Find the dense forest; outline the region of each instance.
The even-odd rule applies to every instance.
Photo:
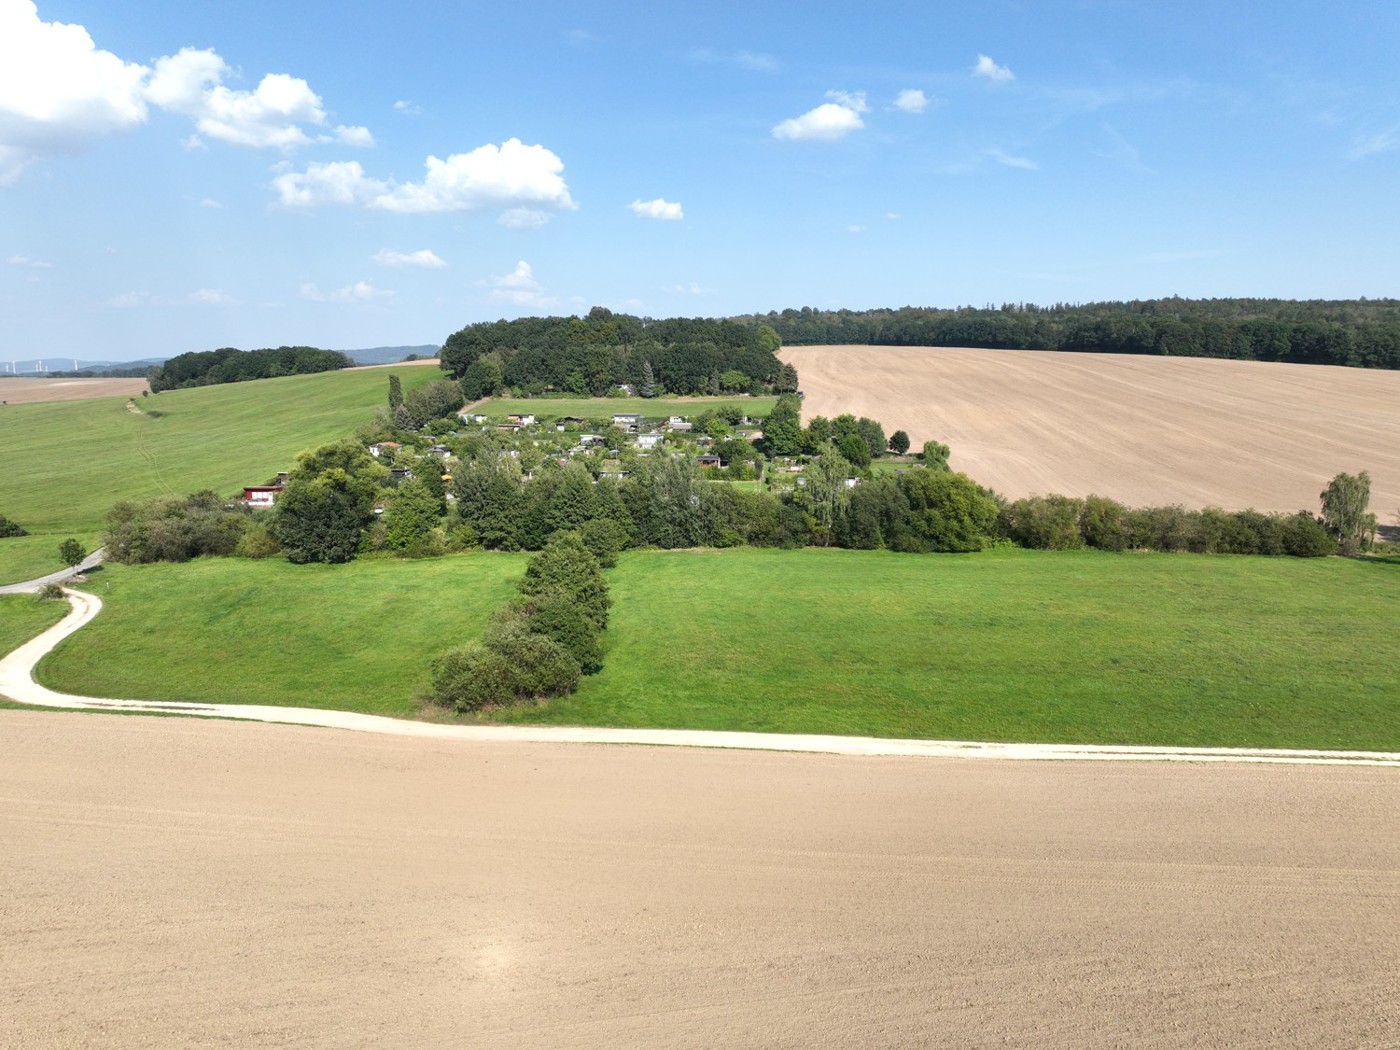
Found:
[[[720,319],[643,319],[595,306],[585,317],[533,317],[472,324],[449,336],[440,355],[442,367],[461,380],[468,399],[486,396],[507,387],[525,395],[560,392],[581,396],[602,396],[622,384],[631,384],[642,396],[677,395],[795,389],[797,375],[774,356],[781,343],[771,326]]]
[[[947,309],[912,307],[861,311],[800,309],[734,318],[740,324],[771,326],[786,344],[819,345],[853,344],[968,347],[1207,357],[1400,369],[1400,300],[1297,301],[1270,299],[1169,299],[1044,306],[1025,304]]]
[[[255,379],[330,371],[353,366],[354,362],[343,353],[304,346],[283,347],[244,351],[232,348],[182,354],[172,358],[150,372],[150,386],[153,393],[163,390],[238,382]]]

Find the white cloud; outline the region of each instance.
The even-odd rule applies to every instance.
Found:
[[[510,274],[490,278],[488,282],[491,298],[512,303],[513,305],[540,307],[553,302],[552,298],[546,297],[528,262],[520,260]]]
[[[321,99],[303,79],[284,74],[266,74],[253,91],[231,89],[222,83],[231,70],[227,63],[212,49],[184,48],[175,55],[157,59],[145,95],[156,106],[194,118],[199,133],[216,140],[253,147],[289,149],[315,142],[334,142],[355,146],[372,146],[374,139],[367,129],[357,126],[336,126],[331,132],[309,137],[302,125],[320,128],[326,125],[326,113]]]
[[[437,269],[446,268],[448,264],[429,249],[424,249],[407,253],[392,249],[384,249],[372,256],[372,261],[389,267],[416,267]]]
[[[683,219],[682,205],[677,202],[669,202],[662,198],[657,198],[649,201],[635,200],[627,207],[636,215],[644,218],[675,221]]]
[[[236,301],[221,290],[204,288],[191,293],[188,297],[189,301],[202,304],[213,305],[223,305],[234,304]]]
[[[315,302],[352,303],[363,303],[393,296],[393,291],[379,289],[364,281],[360,281],[351,285],[345,286],[329,293],[323,293],[315,283],[305,283],[300,286],[299,293],[301,298]]]
[[[694,48],[688,54],[692,61],[709,64],[732,65],[754,72],[774,73],[780,70],[781,66],[777,59],[766,53],[743,50],[736,52],[718,52],[708,48]]]
[[[539,229],[548,223],[550,218],[549,213],[538,209],[519,207],[506,210],[498,218],[498,223],[511,229]]]
[[[220,201],[210,198],[203,198],[200,203],[200,207],[208,209],[221,210],[224,206]]]
[[[921,113],[927,108],[928,100],[924,92],[919,89],[904,89],[899,92],[894,101],[894,107],[906,113],[915,114]]]
[[[900,216],[895,212],[888,212],[884,215],[886,219],[891,221],[898,220]]]
[[[716,294],[718,290],[716,289],[702,286],[695,281],[671,286],[668,290],[676,293],[702,296]]]
[[[231,89],[222,83],[233,71],[213,49],[184,48],[174,55],[158,58],[152,69],[97,48],[84,26],[41,21],[34,0],[0,0],[0,185],[13,183],[27,166],[43,155],[73,150],[88,139],[127,130],[145,122],[151,105],[193,118],[198,134],[186,142],[187,149],[203,148],[202,136],[244,146],[288,149],[314,142],[362,146],[374,145],[372,133],[360,126],[327,127],[327,115],[321,100],[303,79],[280,73],[265,75],[252,91]]]
[[[1400,124],[1387,129],[1358,138],[1348,154],[1349,159],[1355,161],[1363,160],[1371,156],[1391,152],[1400,147]]]
[[[1039,170],[1040,165],[1035,161],[1031,159],[1010,154],[1000,149],[993,148],[985,151],[985,155],[999,163],[1008,167],[1025,170]]]
[[[498,147],[489,143],[466,153],[452,154],[445,160],[430,155],[425,162],[426,176],[421,183],[400,183],[368,177],[358,162],[311,163],[304,172],[286,172],[272,180],[283,206],[306,207],[328,204],[356,205],[403,214],[422,214],[526,206],[567,210],[576,208],[562,175],[563,163],[556,155],[541,145],[527,146],[514,137]]]
[[[867,227],[859,224],[852,224],[847,226],[847,231],[849,234],[856,235],[866,232]]]
[[[986,55],[979,54],[972,70],[972,75],[983,77],[996,82],[1004,82],[1014,79],[1014,74],[1008,67],[1002,66]]]
[[[154,305],[156,301],[155,297],[145,293],[128,292],[113,296],[106,301],[107,306],[120,309],[131,309]]]
[[[835,101],[822,104],[798,117],[785,120],[773,127],[772,134],[775,138],[787,140],[806,140],[833,141],[865,126],[860,115],[868,110],[864,93],[849,93],[841,91],[828,91],[826,97]]]
[[[304,173],[288,172],[274,178],[273,185],[278,191],[281,205],[292,207],[306,207],[328,204],[367,205],[377,196],[387,191],[389,183],[368,178],[358,161],[326,163],[312,162]]]
[[[52,264],[46,261],[39,260],[19,255],[15,255],[10,257],[5,261],[10,265],[43,269],[52,268]]]
[[[0,185],[12,184],[27,167],[43,154],[72,150],[88,138],[121,132],[144,122],[148,116],[143,90],[147,68],[98,49],[83,26],[41,21],[32,0],[0,0]]]
[[[422,110],[418,105],[409,100],[396,100],[393,104],[392,108],[397,112],[410,115],[416,115],[421,114]]]

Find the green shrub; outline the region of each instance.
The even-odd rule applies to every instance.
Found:
[[[17,537],[28,535],[28,531],[2,514],[0,514],[0,538]]]
[[[462,712],[567,694],[577,686],[580,671],[578,663],[559,645],[546,637],[514,625],[495,632],[490,642],[475,642],[449,650],[434,660],[431,667],[432,683],[428,698],[432,703]]]
[[[578,662],[582,675],[593,674],[602,669],[602,653],[598,627],[567,598],[547,596],[531,605],[527,622],[530,630],[555,642]]]

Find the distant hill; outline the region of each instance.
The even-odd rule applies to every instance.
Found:
[[[441,346],[434,344],[412,346],[388,346],[365,349],[353,349],[341,351],[358,364],[364,365],[397,363],[404,360],[411,355],[421,358],[436,358]]]
[[[71,376],[76,374],[101,375],[117,372],[129,374],[143,374],[151,368],[164,363],[169,358],[163,357],[144,358],[136,361],[85,360],[66,357],[48,357],[13,361],[0,361],[0,376],[28,377],[45,376]]]

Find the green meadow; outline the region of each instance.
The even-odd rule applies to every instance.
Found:
[[[58,553],[59,543],[70,536],[80,542],[88,552],[100,544],[100,532],[79,530],[78,531],[45,533],[25,536],[0,538],[0,584],[31,580],[67,568]]]
[[[282,560],[200,559],[185,564],[107,565],[87,586],[104,601],[102,613],[40,663],[38,680],[52,688],[80,694],[121,698],[289,705],[404,715],[415,713],[414,694],[427,677],[428,662],[445,648],[477,638],[489,612],[515,594],[514,581],[524,573],[524,555],[476,553],[422,561],[364,559],[342,565],[293,565]]]
[[[904,555],[881,552],[736,550],[629,552],[609,574],[614,600],[604,669],[569,699],[493,713],[496,721],[697,728],[958,739],[1383,749],[1400,750],[1400,687],[1396,679],[1400,565],[1374,561],[1004,550],[966,556]],[[106,612],[40,667],[44,684],[70,691],[147,698],[261,702],[410,714],[413,690],[436,652],[471,636],[523,569],[523,556],[475,554],[422,562],[363,561],[337,568],[211,559],[182,566],[112,567],[93,586],[107,603]]]
[[[34,594],[9,594],[0,596],[0,657],[37,635],[62,618],[70,610],[66,602],[52,601],[40,601]]]
[[[246,484],[261,483],[293,465],[297,453],[346,435],[387,402],[389,372],[399,375],[405,392],[443,376],[435,366],[407,366],[396,369],[353,370],[172,391],[135,399],[133,412],[124,398],[8,405],[0,415],[0,443],[23,451],[8,467],[0,511],[36,535],[97,535],[109,508],[119,500],[185,494],[206,487],[228,495]],[[5,563],[8,540],[0,540],[0,581],[22,579]]]
[[[657,398],[574,398],[492,398],[475,403],[472,412],[494,417],[515,414],[533,414],[541,421],[553,420],[565,415],[608,423],[614,413],[635,413],[650,418],[678,415],[692,417],[708,409],[715,409],[725,405],[734,406],[749,415],[763,417],[772,411],[777,398],[732,395],[716,397]]]

